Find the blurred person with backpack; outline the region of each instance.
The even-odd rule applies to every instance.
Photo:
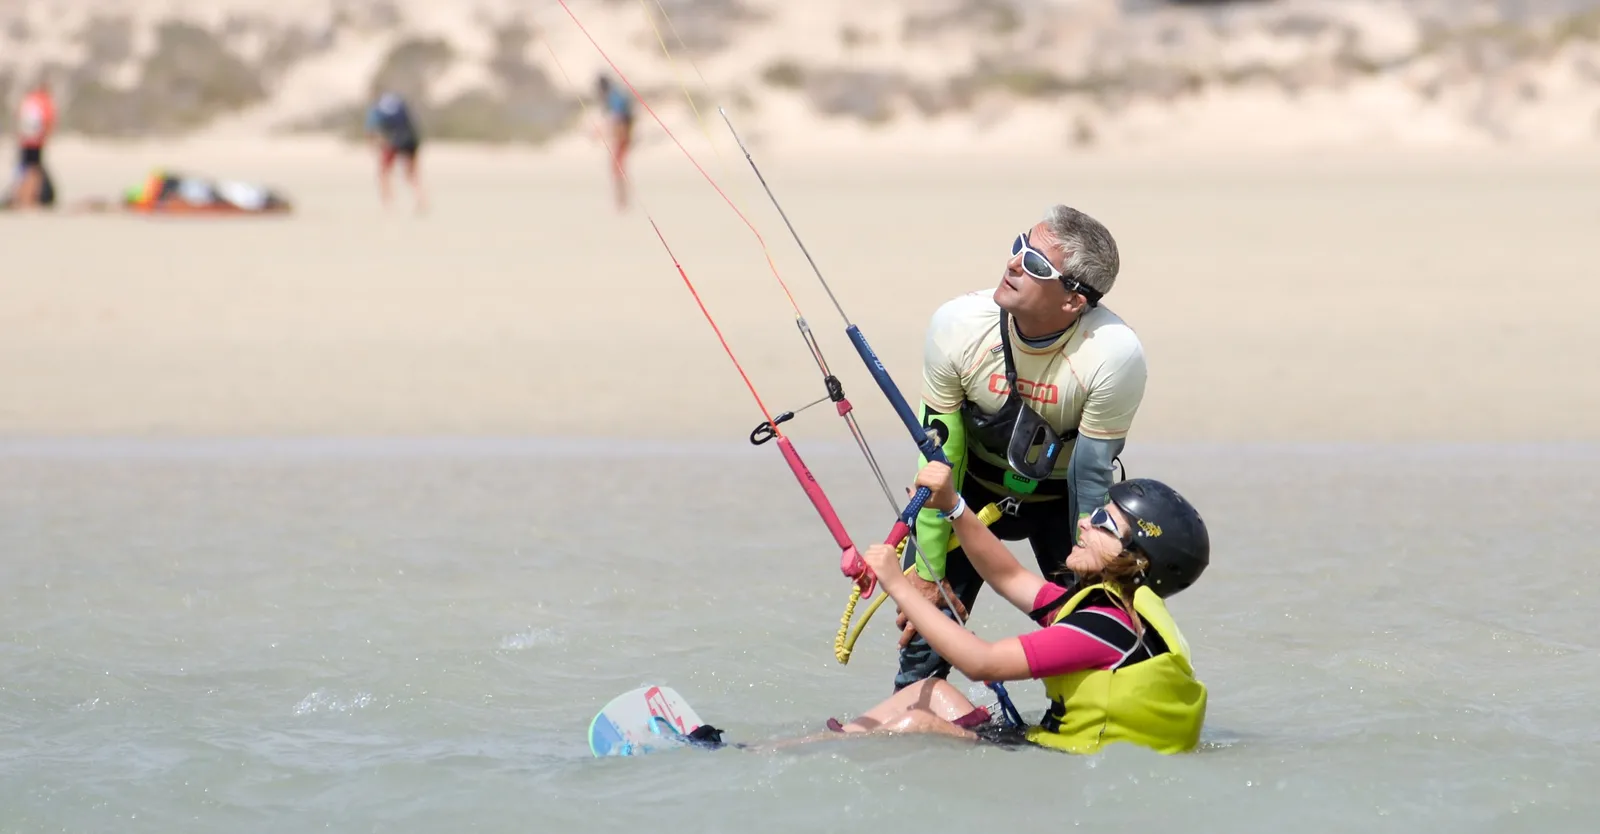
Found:
[[[397,157],[403,159],[406,178],[414,194],[418,211],[426,211],[427,199],[417,174],[417,160],[421,139],[420,134],[406,102],[399,94],[391,91],[380,92],[366,116],[365,131],[372,137],[379,152],[379,174],[380,196],[385,207],[389,206],[392,200],[389,176]]]

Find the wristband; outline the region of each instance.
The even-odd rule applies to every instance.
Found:
[[[955,507],[947,513],[940,511],[939,516],[943,519],[952,521],[958,518],[966,511],[967,507],[964,497],[958,494],[958,501]]]

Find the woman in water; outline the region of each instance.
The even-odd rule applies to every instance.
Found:
[[[1043,628],[990,643],[962,627],[918,593],[903,574],[895,550],[879,543],[864,556],[885,590],[938,654],[973,681],[1042,680],[1051,704],[1038,727],[1000,727],[945,679],[928,679],[905,688],[846,725],[830,719],[830,728],[842,733],[925,732],[1010,743],[1024,741],[1067,752],[1092,753],[1111,741],[1131,742],[1168,754],[1196,748],[1206,713],[1207,691],[1192,670],[1188,645],[1165,608],[1164,599],[1192,585],[1209,563],[1209,538],[1205,524],[1193,506],[1169,486],[1150,479],[1134,479],[1111,486],[1108,503],[1079,521],[1079,541],[1065,564],[1076,580],[1064,586],[1045,580],[1022,566],[955,493],[946,464],[928,463],[915,482],[934,491],[926,505],[949,518],[972,563],[985,582]]]

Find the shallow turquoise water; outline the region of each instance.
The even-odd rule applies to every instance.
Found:
[[[1006,830],[1043,822],[1102,829],[1361,831],[1587,831],[1600,755],[1593,620],[1600,446],[1143,446],[1125,456],[1133,475],[1165,478],[1190,494],[1210,522],[1216,550],[1211,571],[1173,604],[1212,696],[1206,751],[1168,759],[1126,748],[1088,759],[916,738],[835,741],[772,752],[685,752],[622,760],[592,760],[583,735],[594,712],[616,693],[653,681],[674,686],[734,741],[764,741],[814,733],[831,714],[845,719],[888,693],[894,665],[892,618],[880,612],[846,667],[833,659],[832,637],[848,592],[831,542],[772,447],[538,440],[18,441],[0,442],[0,544],[5,630],[0,646],[0,802],[6,831],[631,831],[663,826],[688,831]],[[859,542],[883,536],[893,519],[852,449],[809,443],[802,449]],[[974,609],[975,630],[993,638],[1028,626],[985,592]],[[1041,688],[1020,682],[1009,689],[1026,714],[1042,710]],[[890,473],[908,482],[909,460]]]

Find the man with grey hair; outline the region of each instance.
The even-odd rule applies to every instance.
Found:
[[[923,422],[949,458],[957,487],[973,511],[995,502],[1004,512],[992,529],[1001,540],[1028,539],[1043,575],[1056,579],[1076,542],[1079,518],[1105,504],[1114,467],[1146,388],[1146,364],[1136,332],[1099,302],[1111,290],[1119,270],[1119,252],[1110,231],[1092,217],[1065,205],[1055,205],[1038,224],[1016,236],[997,287],[968,293],[943,304],[931,317],[924,348]],[[923,555],[911,579],[929,600],[945,608],[942,584],[964,620],[983,583],[959,547],[949,548],[950,521],[934,510],[921,511],[914,544]],[[895,690],[931,676],[947,677],[950,667],[900,615],[901,652]],[[907,548],[905,565],[913,564],[912,547]]]

